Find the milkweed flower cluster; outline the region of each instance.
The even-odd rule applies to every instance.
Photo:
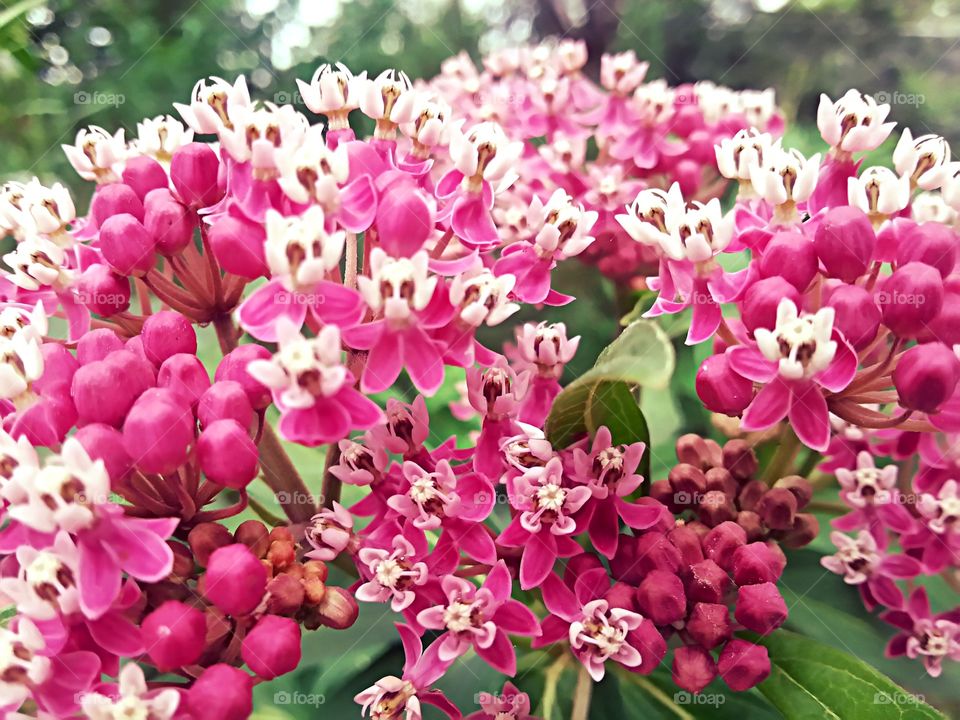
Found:
[[[80,177],[96,185],[87,214],[79,213],[64,186],[9,182],[0,191],[0,229],[15,241],[0,284],[0,497],[3,501],[1,597],[17,611],[0,632],[0,709],[35,708],[41,717],[248,718],[253,687],[298,668],[303,630],[329,632],[355,623],[361,603],[390,605],[407,662],[356,695],[359,711],[379,720],[420,720],[424,703],[455,719],[463,712],[435,686],[458,659],[472,653],[506,677],[517,674],[517,641],[567,654],[596,682],[609,672],[651,674],[672,651],[672,677],[679,687],[696,693],[718,678],[735,692],[752,688],[772,671],[767,649],[741,633],[770,634],[786,620],[786,606],[777,588],[789,548],[807,544],[817,535],[810,484],[777,459],[761,470],[752,446],[783,421],[836,472],[852,512],[838,522],[838,555],[828,563],[901,629],[890,650],[923,657],[931,674],[958,652],[955,615],[933,615],[918,590],[906,600],[895,581],[951,567],[956,537],[957,483],[934,430],[952,435],[957,361],[950,298],[956,254],[952,226],[929,218],[956,200],[948,147],[937,138],[904,136],[893,158],[898,172],[857,175],[852,155],[881,143],[886,111],[852,95],[820,112],[831,150],[823,162],[780,147],[781,122],[770,92],[736,92],[706,83],[671,90],[630,53],[602,58],[600,87],[584,77],[585,46],[564,42],[488,56],[481,71],[460,55],[427,84],[390,69],[375,77],[324,64],[299,90],[317,125],[294,107],[253,100],[244,80],[203,79],[176,112],[141,122],[135,140],[91,126],[63,149]],[[557,443],[547,424],[580,341],[563,323],[524,322],[502,349],[481,341],[521,309],[567,304],[575,298],[552,287],[557,264],[578,256],[657,294],[648,316],[693,311],[688,343],[715,342],[697,377],[697,391],[709,410],[742,419],[730,443],[684,435],[677,444],[678,463],[664,480],[643,477],[647,445],[603,424]],[[426,399],[443,385],[447,368],[462,368],[466,382],[453,414],[480,427],[471,446],[435,436]],[[473,718],[531,718],[531,699],[508,681],[500,695],[483,694]],[[923,458],[915,503],[903,504],[892,473],[872,458],[902,458],[918,447]],[[283,442],[328,449],[321,488],[307,488]],[[269,485],[288,520],[274,519],[247,491],[255,480]],[[198,326],[215,330],[221,357],[198,353]],[[725,214],[716,196],[730,179],[740,184],[737,207]],[[359,140],[350,126],[354,112],[374,121],[374,136]],[[350,588],[333,584],[327,562],[356,576]],[[391,393],[403,371],[417,393],[410,401]],[[749,250],[749,264],[734,273],[720,259]],[[343,484],[359,488],[356,503],[340,496]],[[889,545],[887,531],[902,537],[899,555]],[[641,265],[657,276],[634,278]]]

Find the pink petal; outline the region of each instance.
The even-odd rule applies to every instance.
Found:
[[[376,344],[371,348],[368,356],[367,365],[362,376],[361,389],[366,393],[374,393],[381,392],[391,386],[398,377],[403,366],[403,346],[400,334],[385,327]]]
[[[550,573],[540,586],[544,603],[551,613],[570,622],[580,613],[580,606],[574,593],[560,579],[556,574]]]
[[[829,445],[830,435],[829,414],[826,401],[817,385],[812,382],[794,385],[793,398],[789,411],[790,424],[800,440],[809,447],[820,452],[825,451]]]
[[[330,281],[321,281],[310,295],[310,308],[317,319],[326,324],[335,324],[341,327],[348,327],[359,323],[364,310],[364,304],[361,295],[355,290]]]
[[[771,381],[777,376],[778,370],[777,364],[768,360],[755,348],[738,345],[727,350],[726,354],[731,368],[740,375],[755,382],[766,383]]]
[[[836,332],[833,339],[837,342],[837,352],[833,360],[827,369],[817,375],[815,379],[821,385],[831,392],[840,392],[848,386],[856,374],[858,365],[858,356],[847,342]]]
[[[85,540],[82,536],[77,544],[80,552],[78,586],[80,606],[86,616],[93,619],[100,617],[108,610],[120,592],[121,582],[121,574],[119,562],[112,554],[98,542]]]
[[[477,654],[496,670],[512,677],[516,672],[516,657],[514,648],[504,631],[498,628],[495,634],[493,643],[487,648],[475,647]]]
[[[87,626],[94,640],[107,651],[122,657],[133,657],[145,652],[139,628],[118,612],[108,612],[98,620],[88,621]]]
[[[705,341],[715,334],[720,324],[722,317],[719,305],[704,292],[696,292],[694,298],[691,322],[686,339],[685,344],[694,345]]]
[[[537,619],[533,612],[522,603],[516,600],[508,599],[495,613],[493,619],[494,623],[508,633],[526,636],[535,636],[540,634],[540,628]]]
[[[356,178],[340,189],[340,206],[336,216],[338,221],[348,232],[357,233],[366,231],[372,225],[377,209],[377,198],[373,183],[367,174]]]
[[[451,219],[451,227],[456,235],[469,247],[487,248],[499,243],[499,234],[489,211],[480,195],[469,195],[456,200]]]
[[[617,506],[611,497],[604,500],[594,501],[594,510],[589,527],[590,538],[596,550],[608,558],[612,558],[617,549],[619,533],[619,520]]]
[[[276,342],[278,338],[276,332],[277,320],[282,316],[289,318],[296,328],[302,327],[307,311],[307,304],[294,302],[290,293],[279,280],[272,280],[253,292],[237,309],[237,315],[240,325],[255,338],[267,342]]]
[[[402,358],[411,379],[419,391],[428,396],[436,392],[443,382],[444,376],[444,364],[440,353],[432,340],[421,327],[413,326],[402,335]]]
[[[278,427],[282,437],[286,440],[313,447],[345,437],[351,429],[351,418],[346,409],[334,399],[317,398],[316,404],[311,408],[287,410],[282,416]]]
[[[620,516],[629,527],[642,530],[647,529],[658,523],[663,514],[662,506],[657,505],[632,503],[620,498],[615,498],[616,506]]]
[[[521,561],[520,578],[521,589],[527,590],[540,585],[549,574],[557,560],[557,548],[555,536],[547,529],[530,537],[530,541],[524,548]]]
[[[778,377],[767,384],[763,387],[745,411],[741,423],[741,430],[750,431],[766,429],[777,423],[785,417],[790,408],[791,398],[791,391],[788,385]]]

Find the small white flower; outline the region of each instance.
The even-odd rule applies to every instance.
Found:
[[[674,183],[667,191],[657,188],[648,188],[639,192],[632,204],[626,207],[627,213],[615,215],[615,218],[632,239],[645,245],[661,248],[670,242],[669,233],[673,218],[685,212],[685,203],[678,183]]]
[[[898,174],[910,178],[911,183],[925,190],[936,190],[943,184],[950,173],[950,147],[944,138],[931,134],[924,135],[914,139],[909,128],[905,128],[893,154],[893,162]]]
[[[676,260],[688,260],[695,263],[707,262],[727,247],[733,238],[734,224],[733,212],[723,214],[719,199],[715,198],[705,204],[695,200],[686,210],[669,213],[668,222],[668,234],[662,241],[661,247],[668,256]]]
[[[785,297],[778,305],[775,329],[757,328],[754,333],[758,348],[767,359],[778,364],[780,376],[790,379],[808,378],[830,366],[837,350],[837,342],[831,339],[835,314],[833,308],[825,307],[813,314],[800,315],[795,304]]]
[[[331,129],[342,129],[349,126],[347,119],[349,112],[360,107],[360,96],[366,83],[366,71],[355,77],[343,63],[333,65],[325,63],[318,68],[313,75],[309,84],[298,79],[297,84],[305,105],[314,113],[326,115],[330,122]]]
[[[899,176],[887,167],[875,166],[866,169],[859,177],[848,178],[848,203],[868,214],[893,216],[910,204],[911,189],[909,176]]]
[[[773,147],[764,159],[763,164],[751,167],[750,179],[755,191],[765,200],[774,205],[781,205],[791,202],[796,203],[806,201],[812,193],[817,183],[821,156],[816,154],[807,159],[796,149],[784,150],[777,145]]]
[[[732,138],[724,138],[715,148],[717,163],[720,174],[727,178],[741,181],[749,181],[753,167],[762,167],[765,160],[775,148],[780,149],[779,140],[775,141],[769,133],[763,133],[753,128],[738,131]]]
[[[159,115],[153,118],[146,118],[137,124],[138,136],[137,140],[133,143],[136,150],[163,163],[168,163],[177,149],[193,141],[193,130],[185,128],[183,124],[170,115]]]
[[[214,76],[199,80],[192,89],[190,105],[174,103],[175,107],[188,126],[199,134],[219,134],[222,130],[234,128],[233,113],[241,108],[250,106],[251,100],[244,76],[240,75],[233,84],[219,77]]]
[[[432,298],[438,282],[438,277],[429,273],[429,257],[426,251],[420,251],[408,258],[394,258],[389,256],[380,248],[374,248],[370,256],[370,277],[362,276],[358,278],[359,291],[370,308],[376,313],[383,312],[384,317],[391,323],[403,324],[409,322],[413,312],[424,310]]]
[[[73,145],[65,145],[61,146],[70,162],[81,178],[101,184],[120,181],[127,153],[123,127],[112,135],[98,125],[79,130]]]
[[[890,134],[897,123],[884,123],[890,110],[889,104],[877,104],[874,98],[851,89],[834,103],[827,95],[821,93],[817,116],[817,125],[822,137],[831,147],[850,153],[874,150],[882,144]]]

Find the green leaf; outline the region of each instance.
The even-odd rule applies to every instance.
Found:
[[[757,687],[788,720],[810,720],[824,718],[840,720],[858,717],[870,717],[878,720],[921,719],[926,718],[943,720],[945,716],[924,702],[922,697],[912,694],[867,664],[850,654],[786,630],[780,630],[757,641],[768,649],[772,666],[771,675]]]

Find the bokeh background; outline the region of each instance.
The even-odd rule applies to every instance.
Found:
[[[132,137],[141,118],[173,112],[172,102],[188,100],[194,81],[205,76],[246,74],[256,98],[298,103],[294,78],[309,78],[320,62],[340,60],[356,71],[399,67],[413,77],[432,77],[444,59],[464,49],[477,59],[486,51],[555,35],[585,39],[596,67],[602,52],[633,49],[651,64],[649,78],[663,77],[672,84],[707,79],[737,88],[775,88],[789,126],[788,141],[806,152],[822,150],[814,122],[819,93],[836,98],[851,86],[892,104],[891,118],[919,133],[934,132],[959,141],[960,0],[98,0],[93,2],[0,0],[0,178],[61,180],[85,198],[91,188],[76,177],[60,150],[82,126],[125,127]],[[389,608],[368,605],[350,631],[309,633],[304,640],[306,660],[294,674],[257,687],[257,718],[264,720],[357,717],[351,696],[383,675],[397,673],[403,661]],[[792,612],[787,626],[860,656],[930,702],[957,712],[957,672],[931,683],[916,663],[883,660],[883,646],[892,630],[864,614],[855,591],[819,567],[820,554],[832,551],[825,532],[811,548],[792,553],[783,591]],[[668,708],[674,692],[667,668],[650,677],[653,693],[607,680],[594,699],[595,718],[724,717],[777,718],[757,692],[725,697],[720,706]],[[590,367],[599,351],[617,335],[620,317],[629,309],[608,282],[574,263],[555,284],[583,300],[549,314],[583,337],[579,354],[566,370],[573,377]],[[681,355],[674,382],[668,390],[644,395],[643,407],[653,432],[653,480],[663,476],[672,459],[672,441],[680,432],[711,432],[710,421],[692,390],[699,356],[689,351]],[[457,664],[443,682],[444,689],[468,712],[477,691],[498,689],[502,680],[474,658]],[[468,428],[454,422],[445,405],[458,396],[451,376],[431,405],[436,436],[458,435],[466,443]],[[288,448],[311,487],[317,488],[323,469],[320,451]],[[522,660],[520,687],[538,699],[547,681],[544,666]],[[200,350],[209,368],[217,365],[216,343],[208,338]],[[933,586],[934,603],[956,603],[948,586]],[[561,694],[572,690],[573,677],[559,683]],[[399,387],[396,393],[410,399],[409,388]],[[274,498],[258,498],[269,507]]]

